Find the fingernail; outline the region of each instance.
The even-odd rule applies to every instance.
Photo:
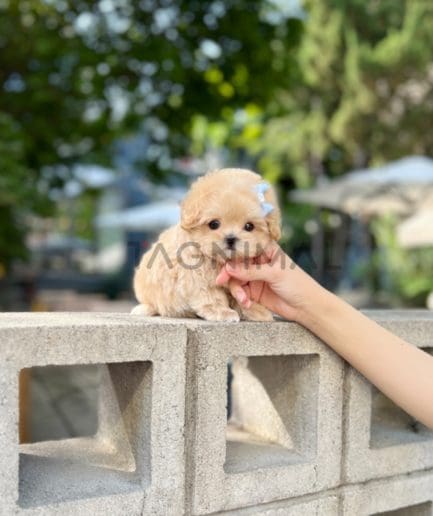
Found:
[[[228,262],[226,264],[226,268],[230,271],[234,271],[235,269],[234,265]]]

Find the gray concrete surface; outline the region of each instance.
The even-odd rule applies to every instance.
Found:
[[[100,383],[100,366],[93,365],[67,366],[49,366],[32,368],[30,379],[30,396],[28,409],[29,427],[29,437],[33,442],[91,436],[97,432],[98,426],[98,387]]]
[[[192,478],[187,479],[191,504],[187,510],[195,514],[204,514],[251,505],[266,503],[336,486],[340,482],[342,392],[343,362],[308,332],[294,323],[276,321],[272,323],[218,324],[189,323],[190,335],[188,345],[189,391],[187,395],[188,410],[186,423],[187,451],[192,471]],[[226,365],[231,357],[249,357],[249,369],[260,380],[293,439],[294,449],[290,454],[283,446],[279,456],[272,447],[258,451],[256,446],[244,443],[242,448],[226,442],[226,409],[225,405]]]
[[[260,507],[253,507],[220,513],[229,516],[250,516],[248,515],[262,516],[337,516],[339,509],[339,499],[337,495],[326,496],[318,496],[314,499],[295,499],[281,503],[272,504]]]
[[[196,320],[174,320],[115,314],[0,314],[0,515],[113,515],[198,516],[203,514],[318,516],[394,515],[407,516],[433,514],[433,469],[432,434],[381,395],[316,338],[295,324],[282,321],[267,323],[212,323]],[[422,348],[433,347],[433,316],[432,312],[369,312],[381,324]],[[27,366],[34,368],[35,386],[33,406],[46,406],[35,415],[34,425],[45,432],[34,433],[35,443],[18,445],[18,372]],[[226,422],[227,361],[248,356],[248,365],[233,384],[233,420]]]
[[[411,475],[403,475],[397,478],[389,478],[349,487],[344,490],[341,499],[341,510],[343,515],[369,516],[373,515],[390,516],[431,516],[433,512],[433,472],[428,472],[415,473]]]
[[[27,514],[175,514],[184,504],[184,409],[186,330],[184,326],[170,322],[155,324],[151,321],[133,320],[129,315],[103,314],[0,314],[0,383],[2,395],[0,410],[0,500],[0,514],[9,515],[23,511]],[[74,364],[103,364],[98,407],[98,432],[92,437],[68,440],[48,441],[17,446],[18,404],[18,373],[22,368]]]

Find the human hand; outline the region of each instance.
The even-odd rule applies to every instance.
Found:
[[[253,302],[260,303],[271,311],[288,319],[298,321],[303,308],[308,301],[308,294],[314,286],[318,286],[311,277],[307,274],[290,259],[274,241],[260,255],[245,262],[227,262],[220,272],[216,280],[217,285],[227,285],[231,293],[241,306],[249,308]]]

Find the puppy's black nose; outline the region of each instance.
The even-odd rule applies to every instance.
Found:
[[[225,237],[225,241],[229,249],[234,249],[236,243],[238,239],[236,236],[229,234],[231,235],[229,235]]]

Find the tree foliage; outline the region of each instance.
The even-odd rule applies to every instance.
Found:
[[[48,191],[62,185],[68,175],[68,166],[77,161],[95,161],[111,163],[110,144],[118,135],[141,128],[150,139],[148,166],[155,176],[166,176],[171,167],[170,156],[189,151],[192,119],[199,114],[213,121],[223,118],[223,114],[250,103],[266,104],[274,94],[275,84],[287,89],[290,85],[291,50],[299,39],[301,24],[298,13],[270,0],[173,0],[99,0],[0,0],[0,113],[1,149],[0,208],[2,212],[0,235],[0,262],[9,263],[11,256],[8,248],[19,216],[26,211],[46,211],[50,206]],[[16,233],[15,244],[20,245],[22,234]]]
[[[431,248],[403,249],[399,244],[397,238],[397,229],[398,221],[395,217],[389,216],[379,220],[375,220],[372,224],[372,232],[379,246],[375,253],[369,267],[371,273],[379,279],[379,285],[376,287],[385,302],[399,306],[408,305],[425,307],[425,301],[430,292],[433,292],[433,278],[431,272],[433,265],[433,253]],[[380,271],[379,276],[376,271]]]
[[[433,136],[427,125],[433,113],[433,66],[430,50],[433,44],[433,3],[415,0],[332,0],[326,3],[307,0],[305,4],[307,15],[304,35],[295,56],[300,74],[293,86],[279,95],[273,113],[263,112],[263,128],[253,146],[269,176],[276,178],[290,177],[297,187],[311,186],[321,175],[336,176],[354,168],[378,164],[410,154],[432,155]]]

